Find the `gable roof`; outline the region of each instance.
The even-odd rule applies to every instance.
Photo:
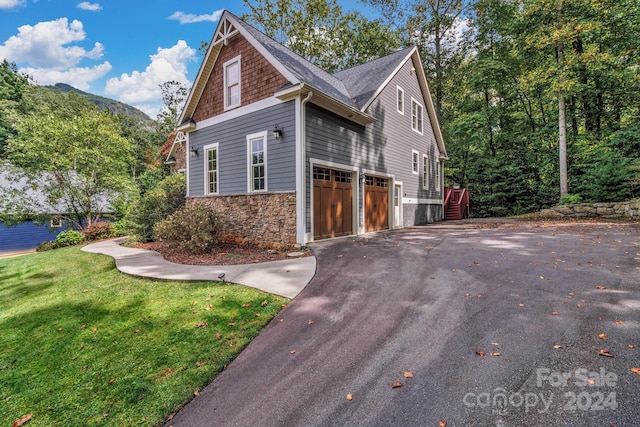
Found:
[[[269,37],[225,9],[221,17],[195,81],[180,117],[178,129],[187,131],[195,128],[194,124],[189,122],[204,91],[207,82],[222,48],[226,44],[228,39],[239,33],[288,80],[288,84],[275,94],[279,99],[286,99],[292,96],[314,92],[310,102],[328,109],[346,118],[362,125],[373,123],[376,119],[365,112],[367,108],[408,60],[413,60],[423,96],[441,154],[446,158],[446,150],[420,58],[416,47],[410,47],[364,64],[347,69],[332,75]]]

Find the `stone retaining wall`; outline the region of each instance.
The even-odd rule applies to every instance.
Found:
[[[296,243],[296,198],[295,193],[270,193],[264,194],[240,195],[201,197],[187,199],[187,205],[200,205],[208,207],[221,215],[225,223],[224,228],[225,240],[241,244],[253,244],[261,247],[280,248],[293,247]]]
[[[556,206],[549,209],[545,209],[540,212],[540,216],[544,218],[576,218],[595,217],[610,218],[623,217],[636,219],[640,219],[640,200],[633,200],[628,202],[608,203],[580,204]]]

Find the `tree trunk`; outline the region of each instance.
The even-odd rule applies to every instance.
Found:
[[[564,59],[563,44],[560,40],[557,47],[557,56],[559,72],[559,89],[558,100],[559,112],[558,116],[559,130],[559,144],[560,196],[568,195],[567,155],[566,136],[566,116],[565,95],[563,87],[563,75]],[[563,2],[560,0],[558,3],[558,26],[562,26],[562,14]]]

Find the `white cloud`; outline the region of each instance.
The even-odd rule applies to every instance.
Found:
[[[92,3],[85,1],[83,1],[77,5],[77,8],[84,10],[91,11],[100,11],[102,8],[100,4],[98,3]]]
[[[12,8],[24,5],[26,0],[0,0],[0,9],[12,9]]]
[[[178,21],[182,24],[185,24],[203,22],[207,21],[212,22],[217,22],[221,16],[224,10],[218,10],[209,15],[205,14],[201,15],[188,14],[180,11],[177,11],[167,18],[169,19]]]
[[[0,48],[0,57],[16,63],[28,63],[34,67],[61,70],[76,66],[83,58],[96,59],[101,58],[103,53],[103,45],[97,41],[92,49],[88,51],[81,47],[73,44],[84,40],[86,35],[84,31],[82,22],[74,19],[70,24],[66,18],[60,18],[53,21],[40,22],[34,26],[24,25],[18,28],[18,34],[10,37]]]
[[[172,48],[158,48],[157,53],[150,56],[150,63],[143,72],[135,70],[130,74],[123,73],[120,77],[111,78],[107,81],[104,93],[110,96],[141,109],[154,118],[163,106],[160,84],[174,80],[189,86],[191,84],[187,77],[187,62],[195,59],[196,55],[195,49],[190,48],[185,41],[179,40]]]
[[[107,61],[99,65],[92,67],[79,67],[62,70],[26,68],[21,68],[20,71],[24,72],[33,77],[36,83],[40,85],[52,85],[56,83],[66,83],[78,89],[85,91],[90,90],[90,83],[105,76],[112,68],[110,63]]]

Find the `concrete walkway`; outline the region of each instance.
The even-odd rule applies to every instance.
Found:
[[[158,252],[120,246],[125,238],[118,238],[87,245],[81,251],[111,256],[115,259],[117,268],[124,273],[136,276],[164,280],[189,281],[220,281],[219,274],[225,274],[224,281],[245,285],[271,293],[290,298],[297,296],[311,280],[314,276],[316,271],[316,259],[312,256],[260,263],[239,265],[185,265],[166,261]]]

